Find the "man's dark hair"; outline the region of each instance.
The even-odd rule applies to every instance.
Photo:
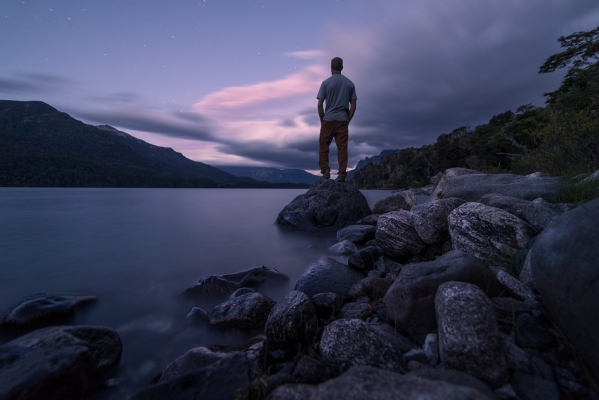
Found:
[[[343,61],[340,57],[336,57],[331,60],[331,68],[338,71],[342,71],[343,67]]]

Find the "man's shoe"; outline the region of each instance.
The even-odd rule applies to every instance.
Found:
[[[338,182],[345,182],[345,177],[339,177],[335,180]]]
[[[329,171],[322,173],[323,177],[323,179],[330,179],[330,171]]]

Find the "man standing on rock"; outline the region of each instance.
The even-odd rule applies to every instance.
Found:
[[[318,112],[321,122],[319,145],[319,166],[324,179],[330,179],[329,154],[329,147],[334,137],[338,152],[339,171],[337,181],[341,183],[345,181],[348,158],[348,126],[354,115],[356,108],[356,102],[357,98],[354,83],[341,74],[343,67],[343,60],[337,56],[331,60],[331,77],[323,81],[317,96],[318,102]],[[326,98],[326,113],[323,105]]]

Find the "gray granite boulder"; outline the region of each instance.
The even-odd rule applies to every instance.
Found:
[[[192,298],[207,296],[220,296],[230,294],[241,288],[247,288],[256,289],[263,286],[283,283],[289,280],[287,276],[272,268],[263,266],[230,274],[209,276],[202,278],[192,287],[183,292],[181,296]]]
[[[122,350],[122,343],[117,333],[109,328],[85,326],[77,327],[52,327],[40,329],[20,337],[0,347],[0,399],[74,399],[87,398],[93,391],[101,387],[104,381],[116,368],[120,361]]]
[[[250,386],[250,363],[243,352],[217,353],[204,348],[197,348],[191,350],[187,353],[167,366],[156,383],[150,385],[131,397],[132,400],[155,400],[170,399],[193,400],[211,400],[247,398]]]
[[[353,224],[357,221],[371,214],[366,197],[354,186],[337,182],[330,179],[322,179],[315,181],[306,193],[298,196],[280,212],[275,222],[282,227],[304,230],[316,230],[322,228],[338,229]]]
[[[599,382],[599,298],[599,248],[597,241],[599,234],[599,199],[595,199],[566,213],[551,223],[538,237],[531,250],[530,261],[536,285],[550,314],[560,326],[578,354],[586,363],[595,379]]]
[[[502,265],[508,263],[517,252],[525,247],[530,239],[536,235],[536,231],[527,223],[506,211],[478,203],[465,203],[451,212],[448,217],[449,229],[454,249],[469,253],[482,260],[489,265]]]
[[[501,269],[497,268],[495,270],[496,276],[498,280],[505,288],[508,294],[513,297],[519,300],[527,300],[531,302],[536,303],[536,299],[535,295],[530,288],[516,278]]]
[[[536,230],[539,232],[543,230],[554,220],[566,212],[574,208],[575,206],[571,204],[556,204],[550,203],[541,198],[539,198],[534,200],[524,209],[523,214],[524,219]]]
[[[478,286],[491,296],[499,295],[503,290],[492,271],[488,268],[478,259],[466,253],[458,251],[452,251],[440,257],[436,261],[415,263],[404,265],[398,277],[387,291],[384,297],[385,310],[391,322],[415,337],[420,338],[434,330],[437,325],[434,302],[438,287],[445,282],[454,281],[468,282]]]
[[[381,247],[387,256],[394,257],[410,256],[418,254],[426,248],[426,244],[422,240],[414,228],[413,223],[412,214],[407,211],[395,211],[382,215],[379,219],[375,236],[377,246]]]
[[[444,242],[450,238],[449,234],[447,217],[453,210],[464,203],[463,200],[455,198],[449,198],[425,203],[414,206],[411,210],[413,226],[417,233],[424,243],[429,244],[435,244]]]
[[[448,179],[443,189],[433,193],[433,199],[456,197],[469,202],[477,202],[485,195],[491,193],[496,193],[526,200],[532,200],[538,198],[542,198],[550,202],[555,203],[559,201],[559,191],[561,179],[556,177],[523,176],[510,174],[487,174],[480,173],[476,174],[467,174],[453,177]]]
[[[366,366],[355,366],[338,377],[327,381],[317,386],[298,384],[290,384],[279,387],[267,397],[267,400],[328,400],[333,399],[356,400],[372,399],[381,400],[412,400],[416,399],[429,400],[493,400],[497,398],[489,396],[467,384],[454,384],[445,379],[422,377],[412,372],[404,375],[382,369]]]
[[[377,246],[369,246],[362,249],[348,258],[348,266],[355,269],[366,273],[371,270],[376,268],[377,263],[379,258],[384,255],[383,249]]]
[[[19,327],[47,325],[55,325],[66,317],[72,316],[76,309],[85,304],[97,300],[97,296],[87,295],[55,294],[50,294],[42,293],[26,298],[11,306],[0,315],[0,329],[15,327]]]
[[[324,257],[310,266],[306,271],[299,279],[295,286],[295,290],[302,291],[311,297],[317,294],[330,292],[342,295],[347,295],[351,287],[362,279],[367,275],[328,257]]]
[[[356,253],[358,250],[355,244],[349,240],[345,239],[334,245],[330,247],[329,248],[328,250],[334,253],[339,254],[348,254],[350,255]]]
[[[412,190],[402,191],[394,193],[387,197],[381,200],[376,203],[373,209],[373,214],[383,214],[394,211],[404,210],[408,211],[414,206],[418,204],[418,200]]]
[[[478,202],[486,205],[492,207],[498,208],[506,211],[513,215],[525,220],[524,213],[525,208],[530,205],[531,201],[518,198],[512,197],[497,193],[490,193],[481,197]]]
[[[482,173],[479,171],[463,168],[450,168],[441,173],[434,185],[433,190],[431,196],[431,201],[438,200],[445,197],[446,198],[451,196],[444,196],[444,192],[446,188],[449,181],[454,178],[463,175],[478,174]]]
[[[227,301],[214,307],[209,314],[209,320],[211,325],[222,327],[250,328],[264,325],[268,318],[269,314],[276,303],[271,299],[258,292],[251,292],[234,297]]]
[[[363,365],[401,372],[407,371],[403,357],[404,353],[414,348],[407,339],[390,341],[387,336],[381,334],[367,323],[359,319],[339,319],[326,326],[322,334],[319,347],[322,358],[332,371],[339,373],[343,372],[355,365]],[[397,333],[398,338],[401,333]]]
[[[366,225],[351,225],[340,229],[337,233],[337,240],[340,241],[344,240],[348,240],[354,243],[366,242],[374,238],[376,230],[376,226]]]
[[[304,343],[309,343],[314,340],[317,332],[318,322],[315,309],[310,299],[305,293],[296,290],[291,292],[280,302],[273,307],[265,326],[265,333],[267,340],[281,347],[289,347]]]
[[[474,285],[462,282],[447,282],[438,287],[435,303],[438,325],[440,360],[446,368],[460,370],[476,376],[494,388],[500,387],[508,382],[508,368],[498,327],[490,300],[481,289]]]

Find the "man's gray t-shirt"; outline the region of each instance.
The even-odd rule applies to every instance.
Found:
[[[349,121],[349,104],[351,100],[356,100],[357,98],[354,84],[347,78],[341,74],[336,74],[323,81],[317,96],[317,99],[325,99],[326,109],[325,114],[323,119],[327,121]]]

